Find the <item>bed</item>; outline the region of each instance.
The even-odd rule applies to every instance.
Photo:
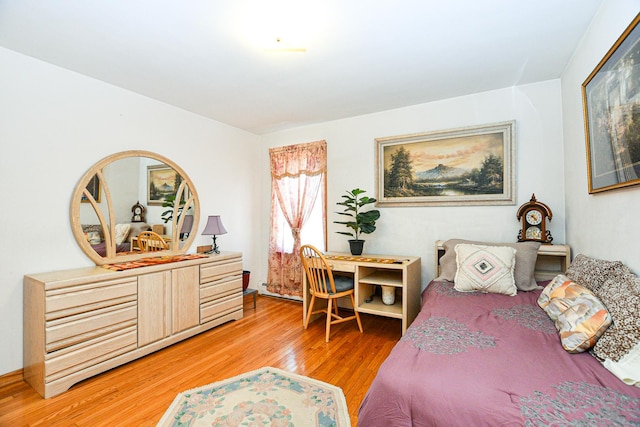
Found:
[[[136,223],[128,223],[116,224],[115,230],[116,246],[116,254],[125,254],[130,252],[134,246],[132,244],[132,239],[136,237],[140,232],[151,230],[151,226],[147,223],[140,222]],[[86,239],[90,243],[93,250],[102,257],[106,257],[106,244],[104,240],[103,227],[99,224],[82,224],[81,226]]]
[[[360,407],[357,424],[364,427],[389,426],[456,426],[640,425],[640,387],[624,383],[617,375],[631,384],[638,380],[624,376],[640,365],[640,315],[637,304],[640,300],[640,280],[620,263],[596,260],[579,254],[565,274],[526,291],[518,288],[515,294],[473,290],[461,291],[457,282],[465,283],[461,266],[457,265],[453,281],[443,280],[442,275],[429,283],[422,295],[422,310],[380,368]],[[538,303],[539,298],[554,303],[572,301],[566,286],[576,285],[581,281],[590,294],[601,296],[612,323],[582,346],[581,352],[570,353],[566,348],[569,336],[563,335],[549,315]],[[482,247],[481,241],[467,244],[452,243],[446,248],[447,264],[469,246]],[[607,355],[608,348],[594,350],[603,341],[603,347],[612,341],[626,343],[613,351],[621,354]],[[614,283],[623,283],[624,298],[620,298],[619,291]],[[550,298],[561,289],[566,289],[563,298]],[[622,375],[615,367],[626,369]]]

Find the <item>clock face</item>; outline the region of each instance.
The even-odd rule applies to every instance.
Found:
[[[537,225],[541,223],[542,221],[542,215],[540,211],[535,210],[531,210],[526,213],[525,218],[528,224]]]
[[[138,206],[137,205],[134,209],[134,213],[137,215],[140,215],[141,211],[141,208]]]
[[[536,226],[532,226],[526,229],[525,237],[528,239],[532,239],[541,240],[542,238],[542,234],[540,228]]]

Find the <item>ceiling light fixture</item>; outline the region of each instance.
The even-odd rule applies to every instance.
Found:
[[[303,53],[307,52],[307,48],[299,46],[298,47],[290,45],[286,43],[279,37],[277,37],[274,45],[269,47],[265,47],[264,51],[271,52],[286,52],[299,53]]]

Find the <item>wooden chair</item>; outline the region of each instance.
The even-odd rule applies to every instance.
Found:
[[[331,325],[355,319],[361,333],[363,331],[359,315],[356,309],[354,294],[354,283],[353,278],[338,275],[334,276],[332,271],[326,259],[318,249],[311,245],[303,245],[300,250],[300,256],[306,275],[311,299],[307,314],[304,321],[304,327],[306,330],[312,314],[322,313],[326,313],[326,337],[325,341],[329,343],[330,331]],[[338,304],[337,299],[346,296],[350,296],[352,305],[354,309],[354,315],[346,317],[340,316],[338,312]],[[327,308],[313,311],[316,298],[327,299]]]
[[[144,231],[139,234],[137,238],[138,244],[142,252],[146,252],[168,250],[169,246],[167,242],[158,234],[152,231]]]

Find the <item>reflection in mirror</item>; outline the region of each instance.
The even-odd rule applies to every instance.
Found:
[[[84,252],[99,265],[159,255],[182,253],[187,250],[196,235],[190,232],[199,219],[197,193],[186,173],[168,159],[153,153],[136,151],[115,154],[99,162],[85,174],[80,181],[72,198],[71,217],[74,235]],[[137,238],[140,233],[154,229],[166,243],[167,250],[150,254],[143,251],[145,245],[140,245]]]

